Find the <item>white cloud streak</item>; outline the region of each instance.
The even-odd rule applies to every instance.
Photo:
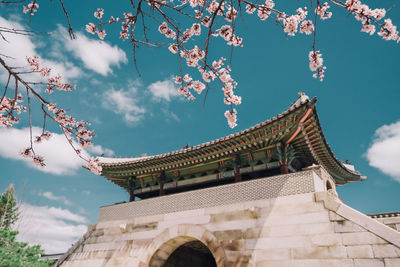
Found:
[[[6,158],[24,161],[28,166],[44,172],[57,175],[74,174],[82,165],[87,163],[78,157],[65,138],[63,134],[52,133],[52,137],[48,140],[38,144],[34,144],[34,148],[36,153],[41,156],[44,157],[46,166],[44,168],[34,165],[31,159],[26,159],[19,155],[19,152],[23,149],[29,146],[29,127],[20,129],[14,128],[0,128],[0,140],[2,140],[2,144],[0,146],[0,156]],[[38,127],[32,127],[33,137],[41,134],[42,129]],[[110,153],[113,151],[105,149],[98,145],[94,149],[99,152]],[[82,155],[86,158],[90,157],[87,151],[83,150]]]
[[[46,198],[50,200],[59,201],[63,203],[63,204],[67,206],[71,206],[73,204],[64,196],[57,196],[55,195],[51,192],[42,192],[44,193],[39,193],[39,196],[41,196]]]
[[[67,80],[78,77],[82,74],[81,70],[72,63],[68,61],[58,62],[47,58],[39,54],[37,50],[37,42],[34,41],[31,36],[8,33],[2,33],[7,41],[0,39],[0,49],[1,53],[14,59],[5,58],[5,61],[13,67],[23,67],[28,65],[26,58],[27,56],[32,57],[36,55],[41,57],[40,64],[47,67],[51,68],[51,75],[61,74],[63,78]],[[0,26],[7,28],[11,28],[25,30],[23,26],[17,22],[0,17]],[[32,81],[38,81],[42,78],[37,74],[26,74],[25,77]],[[4,71],[1,74],[3,80],[7,78]]]
[[[140,106],[138,102],[137,91],[138,90],[135,84],[130,84],[130,88],[126,90],[121,89],[121,90],[110,89],[110,90],[104,92],[102,98],[102,106],[107,109],[117,114],[122,115],[125,121],[129,124],[135,124],[143,118],[146,111],[144,107]]]
[[[46,206],[36,206],[28,204],[22,204],[20,208],[21,213],[20,218],[15,227],[19,232],[17,240],[27,242],[32,245],[35,244],[40,244],[46,253],[55,253],[66,252],[69,247],[87,231],[87,219],[83,216],[74,213],[66,209]]]
[[[400,182],[400,121],[387,125],[382,126],[376,130],[373,141],[371,145],[368,149],[366,155],[369,162],[370,166],[377,168],[384,173],[390,176],[394,179]]]
[[[176,88],[174,84],[171,79],[167,79],[162,81],[157,81],[149,85],[148,88],[153,97],[153,100],[157,101],[164,100],[169,102],[170,101],[174,98],[178,96],[178,93]]]
[[[84,64],[86,68],[94,71],[104,76],[106,76],[112,72],[111,66],[115,66],[119,67],[121,63],[127,63],[128,61],[127,57],[125,52],[117,46],[112,46],[106,42],[96,39],[91,39],[87,37],[82,33],[78,32],[76,34],[76,39],[72,40],[67,37],[68,35],[66,29],[60,26],[59,25],[58,32],[58,39],[64,44],[66,49],[72,53],[75,57],[81,60]]]

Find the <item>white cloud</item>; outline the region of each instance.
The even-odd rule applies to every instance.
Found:
[[[87,228],[87,219],[83,216],[73,213],[67,209],[45,206],[36,206],[28,204],[22,204],[20,208],[21,213],[20,218],[16,225],[16,230],[20,231],[17,237],[19,241],[23,241],[32,244],[40,244],[46,253],[55,253],[66,252],[68,248],[86,232]]]
[[[171,79],[167,79],[163,81],[158,81],[153,83],[148,86],[148,88],[153,97],[154,100],[158,101],[162,100],[171,101],[171,99],[178,96],[178,93],[176,88],[174,84]]]
[[[64,205],[69,206],[73,204],[64,196],[56,196],[51,192],[45,192],[43,193],[39,193],[39,197],[40,196],[44,197],[50,200],[61,201]]]
[[[400,121],[389,125],[384,125],[376,130],[373,141],[366,154],[368,160],[370,165],[376,168],[400,182]]]
[[[37,154],[44,157],[46,166],[44,168],[34,165],[31,159],[26,159],[19,155],[21,150],[29,146],[29,127],[20,129],[14,128],[0,128],[0,139],[2,143],[0,147],[0,156],[6,158],[24,161],[29,166],[44,172],[57,175],[72,174],[82,166],[86,162],[79,158],[73,150],[63,134],[52,133],[52,137],[48,140],[38,144],[34,144],[34,149]],[[42,129],[38,127],[32,127],[33,137],[41,134]],[[112,150],[100,148],[102,146],[96,146],[95,150],[102,151],[110,151]],[[84,149],[81,154],[86,158],[90,155]]]
[[[103,155],[109,157],[115,155],[114,151],[110,149],[106,148],[101,147],[103,146],[98,145],[94,145],[86,148],[87,151],[91,154],[95,156],[98,156]]]
[[[126,122],[132,124],[137,122],[142,119],[146,111],[143,107],[139,106],[138,102],[137,91],[137,87],[133,84],[129,84],[130,88],[127,90],[122,90],[124,89],[119,90],[111,89],[103,93],[102,106],[107,109],[115,113],[123,116]]]
[[[38,46],[38,42],[33,40],[31,36],[8,33],[2,33],[6,40],[0,39],[0,50],[2,54],[13,58],[14,59],[6,58],[4,59],[10,66],[17,67],[24,67],[28,65],[26,59],[27,56],[32,57],[36,55],[41,57],[40,65],[51,68],[51,74],[61,74],[63,78],[67,80],[73,78],[79,77],[82,73],[80,69],[70,62],[66,61],[58,62],[47,58],[39,54],[37,50]],[[23,26],[17,22],[0,17],[0,26],[7,28],[11,28],[25,30]],[[38,81],[42,78],[37,74],[28,74],[24,76],[31,81]],[[6,79],[7,77],[3,71],[2,80]]]
[[[117,46],[112,46],[106,42],[98,39],[90,39],[80,32],[76,33],[76,39],[72,40],[69,38],[66,29],[60,26],[59,26],[58,30],[57,37],[65,46],[66,49],[71,52],[77,58],[81,60],[84,64],[86,68],[94,71],[104,76],[106,76],[112,72],[111,66],[120,66],[120,63],[127,63],[128,61],[127,57],[125,52]]]

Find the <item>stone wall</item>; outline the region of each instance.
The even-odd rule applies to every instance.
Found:
[[[392,212],[394,213],[389,213],[375,214],[367,215],[370,217],[390,227],[395,230],[400,231],[400,212]]]
[[[171,254],[178,248],[193,241],[200,241],[207,247],[214,257],[217,266],[252,266],[256,267],[269,266],[364,266],[400,266],[400,233],[352,209],[341,202],[337,197],[334,186],[327,190],[326,183],[332,183],[331,177],[320,167],[314,167],[302,172],[200,190],[136,202],[110,206],[102,208],[96,228],[84,242],[62,262],[62,266],[164,266]]]

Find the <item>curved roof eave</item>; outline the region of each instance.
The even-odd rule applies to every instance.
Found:
[[[312,109],[311,116],[314,116],[317,127],[317,131],[325,149],[324,150],[328,152],[329,160],[336,166],[332,169],[327,167],[322,164],[320,159],[318,158],[311,152],[316,162],[324,166],[333,177],[334,177],[338,184],[343,184],[347,182],[365,180],[365,177],[361,176],[360,172],[352,170],[344,165],[341,161],[337,159],[332,150],[327,142],[323,133],[315,106],[316,98],[310,99],[304,95],[300,95],[300,97],[293,103],[289,107],[289,108],[282,113],[264,122],[259,123],[254,126],[239,132],[221,138],[188,148],[184,148],[171,152],[157,155],[134,158],[113,158],[99,157],[100,163],[103,168],[124,167],[130,166],[133,168],[138,164],[150,162],[162,159],[173,158],[191,152],[195,152],[236,138],[252,132],[264,127],[266,127],[284,118],[288,115],[297,111],[305,107]]]

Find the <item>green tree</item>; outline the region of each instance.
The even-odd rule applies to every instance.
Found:
[[[17,199],[14,195],[14,187],[11,185],[4,193],[0,195],[0,267],[39,267],[50,266],[53,261],[48,259],[41,260],[39,255],[43,254],[43,250],[38,245],[30,246],[24,242],[19,242],[15,239],[19,232],[11,230],[12,225],[17,221],[19,216]]]
[[[43,252],[39,245],[31,246],[24,242],[17,242],[16,239],[18,232],[4,229],[0,229],[0,266],[5,267],[18,267],[22,266],[31,267],[47,267],[51,265],[53,261],[48,259],[41,260],[40,256]]]
[[[14,195],[14,187],[12,184],[4,193],[0,195],[0,229],[10,230],[8,229],[10,229],[12,224],[14,224],[18,219],[19,212],[18,214],[18,212],[17,201]]]

